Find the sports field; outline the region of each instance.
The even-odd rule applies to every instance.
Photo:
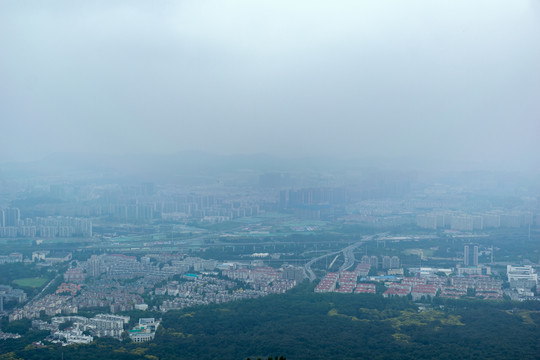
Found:
[[[47,278],[39,277],[35,277],[33,278],[23,278],[17,279],[12,282],[16,284],[16,285],[24,287],[33,287],[35,288],[43,286],[48,280]]]

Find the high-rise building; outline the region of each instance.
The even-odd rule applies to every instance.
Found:
[[[280,193],[280,209],[285,209],[287,208],[288,200],[288,192],[285,190],[281,190]]]
[[[477,266],[478,264],[478,245],[469,244],[464,246],[464,265],[469,266]]]
[[[296,280],[297,282],[301,282],[304,278],[304,273],[302,268],[298,267],[291,266],[289,265],[290,266],[285,266],[283,269],[282,277],[283,279]]]
[[[376,270],[378,267],[378,257],[374,255],[370,257],[370,263],[371,267],[375,268]]]
[[[395,269],[400,268],[400,261],[399,257],[395,256],[392,256],[390,264],[390,268]]]
[[[417,215],[416,219],[416,223],[418,227],[429,229],[437,229],[437,217],[436,215],[428,214],[424,214],[420,215]]]
[[[472,216],[464,215],[454,215],[451,219],[451,223],[450,225],[452,230],[467,231],[472,231],[474,228],[474,219]]]
[[[155,194],[155,187],[154,183],[148,182],[146,182],[141,184],[141,191],[142,195],[147,196],[151,196]]]
[[[9,208],[4,211],[5,222],[5,226],[18,226],[20,221],[20,210],[17,208]]]
[[[96,255],[92,255],[90,259],[88,261],[88,272],[90,276],[97,277],[101,274],[101,260]]]
[[[500,226],[500,215],[496,214],[486,214],[482,215],[482,220],[484,228],[499,228]]]
[[[382,268],[385,269],[389,269],[391,266],[391,258],[388,256],[383,256],[382,261]]]

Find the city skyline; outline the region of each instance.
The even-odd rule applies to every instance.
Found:
[[[296,0],[182,0],[46,1],[0,1],[0,359],[247,359],[501,359],[537,359],[540,324],[540,46],[540,0],[429,1],[425,0]]]

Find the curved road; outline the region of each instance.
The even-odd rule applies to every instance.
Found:
[[[343,249],[320,256],[311,260],[305,265],[304,270],[305,275],[312,281],[316,280],[316,276],[311,267],[314,263],[325,258],[326,257],[335,255],[343,252],[345,259],[344,263],[339,269],[339,271],[345,271],[351,268],[354,264],[356,260],[354,254],[354,249],[361,245],[364,242],[372,239],[376,236],[374,234],[369,236],[364,236],[362,240],[346,247]]]

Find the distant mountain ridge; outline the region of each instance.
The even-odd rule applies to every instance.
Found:
[[[161,175],[190,174],[207,174],[248,171],[263,172],[322,171],[326,168],[335,168],[336,161],[332,159],[310,158],[282,158],[266,154],[234,155],[218,155],[195,151],[188,151],[172,154],[140,154],[118,155],[94,154],[60,153],[53,154],[38,161],[1,163],[0,170],[5,173],[11,172],[20,174],[45,176],[61,173],[65,174],[98,173],[123,176],[153,173]]]
[[[363,154],[346,157],[319,156],[299,157],[283,157],[261,153],[255,154],[241,154],[221,155],[198,151],[184,151],[172,154],[131,154],[57,153],[49,155],[38,161],[22,162],[8,162],[0,163],[0,178],[74,176],[107,177],[160,177],[183,176],[212,176],[229,173],[263,173],[272,172],[295,173],[302,172],[325,173],[385,171],[454,171],[458,172],[476,170],[480,172],[492,172],[477,166],[473,163],[445,163],[437,159],[426,160],[401,158],[376,158]]]

